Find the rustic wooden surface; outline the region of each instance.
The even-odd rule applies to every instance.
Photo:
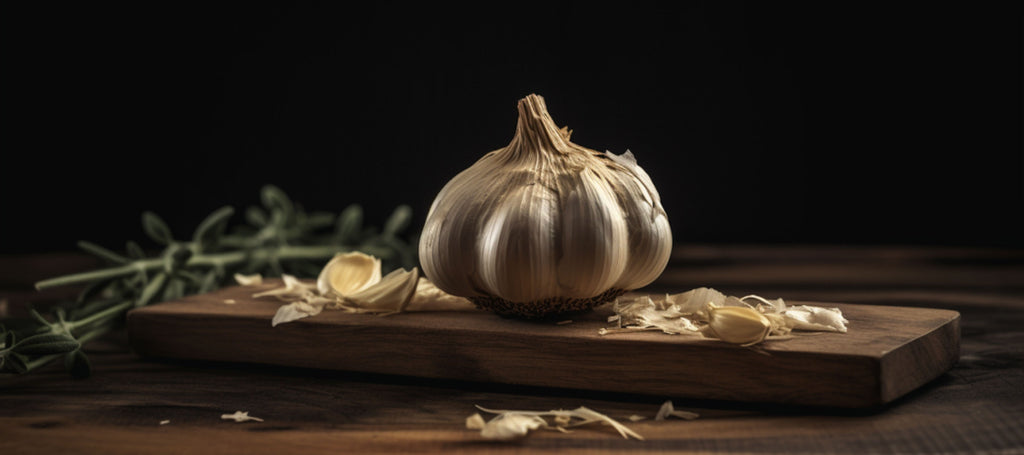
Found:
[[[433,378],[643,394],[753,402],[846,407],[872,407],[889,402],[946,372],[959,356],[959,313],[940,309],[813,302],[788,302],[839,308],[850,322],[848,333],[798,333],[788,340],[769,340],[752,350],[698,337],[646,332],[601,336],[598,332],[612,313],[609,304],[566,321],[528,321],[507,319],[484,311],[406,313],[387,317],[331,311],[272,328],[270,322],[282,302],[272,298],[252,298],[253,294],[284,286],[279,279],[257,285],[237,286],[134,310],[127,317],[128,340],[134,352],[148,356],[306,367]]]
[[[799,300],[949,309],[961,313],[961,356],[952,370],[885,407],[861,410],[757,404],[543,387],[511,386],[326,370],[141,358],[129,351],[126,332],[119,332],[87,345],[96,372],[90,379],[72,380],[57,366],[0,382],[0,453],[541,453],[882,453],[1024,454],[1024,284],[1023,251],[933,247],[755,246],[686,245],[679,248],[667,273],[652,289],[658,291],[710,286],[730,294],[754,293]],[[582,428],[570,434],[539,431],[516,443],[492,443],[463,428],[463,419],[474,411],[473,406],[542,410],[586,406],[620,419],[635,414],[652,416],[665,399],[673,399],[676,407],[700,413],[698,420],[627,423],[647,441],[624,440],[608,428]],[[17,257],[0,259],[0,273],[13,268],[30,281],[3,281],[0,309],[16,317],[24,300],[46,300],[29,292],[31,281],[53,275],[47,260],[30,267]],[[238,423],[220,420],[220,415],[242,410],[265,421]]]

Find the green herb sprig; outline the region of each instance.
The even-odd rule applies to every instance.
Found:
[[[208,292],[233,283],[234,274],[260,274],[271,278],[287,274],[299,277],[315,277],[326,261],[339,252],[360,251],[380,258],[384,272],[400,267],[411,268],[417,265],[415,238],[405,239],[401,235],[411,221],[412,209],[405,205],[398,206],[380,229],[364,226],[362,207],[353,203],[338,214],[323,212],[307,213],[278,187],[268,184],[261,189],[261,206],[251,206],[244,213],[246,223],[228,228],[234,209],[228,206],[216,210],[202,221],[188,240],[177,240],[164,220],[152,212],[142,213],[142,227],[148,237],[163,248],[159,254],[149,257],[137,242],[128,241],[123,254],[86,241],[77,243],[81,249],[109,263],[106,268],[52,278],[35,283],[37,289],[69,285],[86,285],[75,301],[57,305],[45,315],[33,308],[29,310],[32,320],[16,329],[0,328],[0,374],[24,374],[63,357],[66,369],[76,378],[91,375],[91,367],[81,345],[110,331],[122,323],[128,310],[157,302],[177,299],[189,295]]]

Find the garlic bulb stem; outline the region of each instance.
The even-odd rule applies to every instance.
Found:
[[[515,135],[507,148],[515,158],[520,154],[526,154],[536,156],[544,156],[541,151],[553,151],[557,153],[562,149],[576,146],[568,141],[567,129],[563,130],[558,128],[548,112],[543,99],[538,96],[529,96],[518,104],[519,117],[518,117]]]

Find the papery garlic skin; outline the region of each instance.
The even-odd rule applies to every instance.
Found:
[[[657,278],[668,263],[672,243],[670,226],[650,177],[637,164],[630,151],[620,155],[597,152],[569,142],[569,131],[557,128],[540,96],[529,95],[518,103],[519,119],[515,136],[508,146],[487,154],[444,186],[431,206],[420,240],[419,255],[424,274],[439,288],[452,295],[466,297],[483,308],[510,315],[537,316],[587,309],[616,297],[626,291],[643,287]]]

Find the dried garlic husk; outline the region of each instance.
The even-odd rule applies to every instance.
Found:
[[[654,184],[629,151],[621,155],[602,153],[571,143],[569,130],[557,128],[541,97],[532,93],[518,102],[519,117],[515,135],[507,147],[488,153],[445,185],[432,204],[420,239],[419,254],[424,274],[444,292],[469,299],[479,307],[509,316],[546,317],[589,309],[609,301],[628,290],[640,288],[654,281],[662,273],[670,257],[672,238],[668,220]]]
[[[411,270],[398,269],[381,278],[381,261],[373,256],[358,252],[337,254],[321,271],[315,284],[307,284],[290,275],[283,275],[284,287],[257,293],[252,297],[273,297],[288,302],[279,308],[272,319],[272,326],[319,314],[325,309],[341,309],[349,312],[368,313],[383,315],[406,311],[458,311],[473,310],[474,306],[468,300],[450,295],[442,291],[420,275],[418,267]]]
[[[438,288],[426,278],[421,276],[417,285],[415,292],[406,307],[406,311],[460,311],[475,310],[475,305],[466,298],[454,296],[443,291]]]
[[[803,305],[797,305],[799,306],[789,307],[782,313],[787,323],[792,329],[814,331],[831,331],[843,333],[847,332],[846,325],[849,321],[844,318],[841,312],[838,308],[826,308]]]
[[[483,425],[480,429],[481,431],[481,436],[487,439],[508,440],[515,439],[526,436],[528,432],[547,425],[546,421],[539,416],[511,413],[499,415]]]
[[[364,312],[399,312],[403,311],[416,291],[419,275],[418,269],[414,267],[412,270],[396,269],[383,278],[377,283],[354,294],[343,296],[339,299],[340,307],[349,308]]]
[[[481,430],[485,427],[486,423],[482,417],[479,413],[475,413],[466,418],[466,428],[474,430]]]
[[[498,415],[485,423],[478,413],[467,418],[466,423],[467,429],[481,430],[481,436],[490,439],[508,440],[523,437],[531,430],[541,428],[566,432],[570,428],[595,423],[603,423],[611,426],[625,439],[633,438],[643,440],[642,436],[608,416],[583,406],[570,410],[533,411],[513,410],[492,410],[477,406],[478,410]],[[554,425],[548,424],[544,417],[551,417]]]
[[[656,328],[668,334],[676,334],[690,332],[698,332],[700,329],[689,316],[694,313],[669,302],[667,298],[659,304],[648,296],[642,296],[638,301],[634,301],[628,306],[619,306],[617,301],[613,308],[617,308],[618,322],[622,325],[635,325],[647,328]]]
[[[728,296],[714,289],[705,287],[700,287],[682,293],[670,295],[666,295],[665,301],[673,305],[679,313],[696,313],[705,309],[706,305],[710,304],[720,306],[730,304],[736,304],[735,300],[727,302]]]
[[[788,307],[782,299],[769,300],[752,294],[741,298],[726,295],[714,289],[701,287],[682,293],[656,298],[645,295],[628,299],[620,298],[611,306],[615,313],[608,322],[618,322],[618,328],[603,328],[598,331],[601,335],[642,330],[658,330],[670,334],[700,334],[727,342],[748,346],[769,339],[784,339],[792,330],[846,332],[847,321],[838,308],[825,308],[807,305]]]
[[[248,415],[248,411],[237,411],[233,414],[222,414],[220,419],[227,420],[233,420],[240,423],[243,422],[252,421],[263,422],[263,418],[254,417]]]
[[[233,275],[235,280],[239,285],[247,286],[245,285],[257,285],[262,284],[262,275],[258,274],[244,275],[246,274],[237,273]]]
[[[679,410],[675,410],[673,402],[671,400],[664,402],[655,416],[654,421],[662,421],[671,416],[686,420],[692,420],[698,418],[699,414],[692,412]]]

